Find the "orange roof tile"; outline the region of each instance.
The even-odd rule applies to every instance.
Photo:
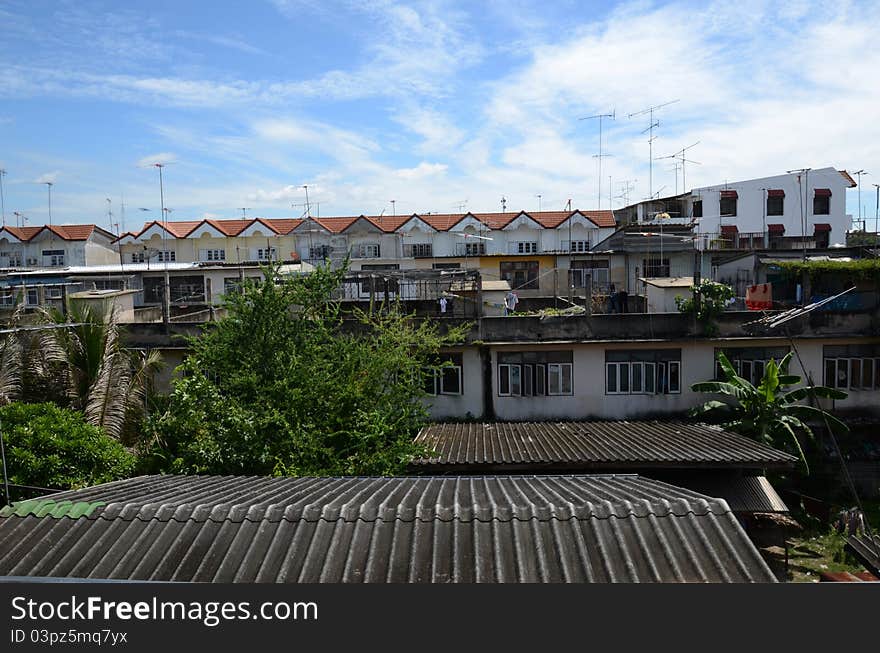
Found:
[[[271,228],[281,235],[286,235],[289,233],[300,224],[302,223],[302,219],[280,219],[258,218],[258,220]]]
[[[491,229],[501,229],[504,227],[520,215],[520,212],[506,212],[504,213],[490,213],[470,214],[472,215]]]
[[[464,218],[466,214],[418,214],[418,217],[435,229],[439,231],[446,231],[452,227]]]
[[[332,233],[340,233],[350,226],[357,220],[359,216],[352,217],[336,217],[318,218],[312,217],[311,219]]]
[[[380,215],[382,216],[364,216],[364,218],[381,229],[384,233],[391,233],[395,231],[412,218],[414,215],[396,216]]]

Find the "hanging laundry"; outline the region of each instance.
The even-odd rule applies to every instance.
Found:
[[[746,293],[745,305],[748,310],[764,310],[772,308],[772,285],[768,283],[751,286],[747,288]]]

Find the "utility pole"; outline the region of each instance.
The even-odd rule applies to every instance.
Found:
[[[873,184],[876,190],[876,195],[875,218],[875,236],[878,230],[878,222],[880,222],[880,184]]]
[[[653,198],[653,130],[659,126],[659,120],[655,122],[654,117],[654,112],[660,108],[680,101],[677,99],[659,105],[655,105],[634,113],[628,114],[629,118],[646,114],[649,114],[649,126],[640,133],[649,132],[649,198]]]
[[[54,183],[50,181],[42,182],[47,185],[48,195],[48,218],[49,226],[52,226],[51,202],[51,189]]]
[[[392,206],[392,216],[396,216],[396,200],[391,199],[390,202]]]
[[[598,188],[598,202],[597,209],[601,210],[601,197],[602,175],[602,160],[604,156],[610,156],[603,154],[602,128],[603,120],[606,118],[615,119],[616,111],[613,110],[611,114],[598,114],[582,118],[580,120],[598,119],[599,123],[599,154],[593,157],[598,159],[598,180],[597,184]],[[609,194],[609,203],[611,198]]]
[[[859,222],[862,227],[863,231],[866,231],[865,226],[863,219],[862,213],[861,192],[861,176],[870,174],[862,169],[853,173],[858,177],[857,190],[858,195],[859,215]]]
[[[163,247],[164,251],[162,257],[164,264],[164,272],[163,279],[164,283],[163,302],[163,314],[166,330],[170,322],[170,279],[168,269],[167,228],[167,215],[164,203],[164,194],[163,169],[166,164],[160,163],[155,163],[154,167],[158,168],[160,185],[160,203],[163,231]]]
[[[3,177],[7,174],[5,169],[0,168],[0,216],[2,216],[2,226],[5,227],[5,200],[3,190]]]

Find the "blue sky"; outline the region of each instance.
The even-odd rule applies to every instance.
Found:
[[[561,209],[570,198],[574,207],[593,209],[599,206],[598,123],[581,117],[614,111],[617,119],[605,122],[601,208],[621,206],[626,182],[631,202],[649,195],[647,116],[627,117],[650,105],[680,100],[658,111],[654,157],[667,155],[698,141],[686,170],[687,187],[776,174],[792,168],[833,166],[872,173],[863,180],[862,205],[874,217],[874,181],[880,184],[880,125],[875,117],[880,101],[877,3],[739,2],[622,3],[428,0],[424,2],[288,0],[237,2],[57,2],[2,0],[0,4],[0,167],[8,170],[4,182],[7,223],[16,210],[38,225],[47,219],[46,181],[52,181],[53,222],[107,222],[107,197],[118,224],[125,201],[125,227],[131,230],[159,213],[158,178],[150,163],[165,162],[165,197],[173,220],[242,215],[299,216],[307,184],[314,212],[323,215],[373,214],[414,212],[495,211],[505,196],[508,209]],[[654,161],[653,191],[671,195],[683,185],[669,158]],[[849,191],[848,211],[858,214],[856,191]]]

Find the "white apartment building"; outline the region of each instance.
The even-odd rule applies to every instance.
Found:
[[[678,196],[645,201],[618,211],[623,221],[635,221],[641,224],[693,224],[694,233],[702,235],[697,244],[704,249],[782,249],[803,247],[820,248],[846,244],[846,234],[851,228],[852,216],[846,213],[846,190],[857,186],[849,173],[828,167],[695,188]]]

